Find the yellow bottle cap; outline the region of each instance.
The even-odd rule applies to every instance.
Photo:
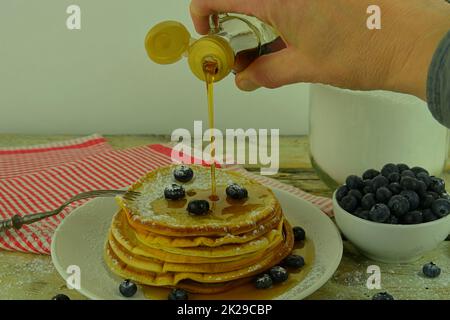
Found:
[[[189,32],[181,23],[174,21],[164,21],[154,26],[148,33],[145,39],[145,48],[150,59],[159,64],[169,64],[174,63],[181,59],[184,53],[189,47],[191,37]]]
[[[217,63],[217,73],[214,77],[214,81],[219,81],[229,74],[234,64],[234,54],[229,44],[223,39],[217,36],[211,35],[201,38],[193,43],[189,49],[189,55],[188,60],[191,70],[200,80],[205,81],[205,76],[203,66],[206,59],[214,59]]]

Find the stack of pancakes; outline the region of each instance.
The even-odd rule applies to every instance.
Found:
[[[280,205],[272,191],[258,183],[235,172],[216,170],[217,192],[219,200],[215,201],[210,199],[211,188],[209,168],[191,165],[195,175],[192,180],[186,183],[181,183],[175,180],[173,174],[174,166],[164,167],[151,172],[130,187],[131,191],[137,191],[142,194],[136,199],[131,201],[120,197],[116,198],[121,209],[113,218],[105,250],[105,260],[110,269],[116,274],[144,285],[182,288],[190,292],[201,293],[213,293],[225,291],[250,280],[256,275],[276,265],[291,252],[294,240],[291,228],[283,216]],[[198,216],[189,213],[186,208],[190,200],[208,200],[211,209],[206,215]],[[186,192],[185,198],[180,200],[165,200],[164,195],[164,188],[175,183],[182,185]],[[230,199],[226,194],[225,189],[230,183],[236,183],[246,188],[248,192],[248,198],[241,200]]]

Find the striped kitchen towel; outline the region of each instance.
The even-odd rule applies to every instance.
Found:
[[[112,150],[101,136],[92,136],[76,141],[74,140],[56,145],[49,145],[24,149],[2,149],[0,153],[0,161],[5,155],[8,160],[2,163],[2,177],[0,181],[0,219],[9,219],[15,214],[23,215],[55,209],[67,199],[81,192],[97,189],[114,189],[126,187],[135,181],[147,172],[164,165],[171,164],[171,148],[163,145],[150,145],[121,150]],[[7,250],[37,253],[42,254],[50,254],[50,244],[53,233],[64,217],[87,200],[72,204],[57,216],[25,226],[19,230],[9,230],[0,234],[0,248]],[[331,201],[325,198],[313,196],[298,189],[284,184],[272,179],[252,174],[236,166],[231,166],[228,170],[239,170],[269,186],[279,188],[305,199],[317,205],[326,213],[331,215]],[[3,163],[15,164],[12,169],[4,168]],[[13,158],[14,153],[19,159],[27,159],[14,163]],[[38,160],[35,164],[30,154],[35,154]],[[22,168],[24,174],[19,174]],[[14,152],[20,150],[26,152]],[[75,152],[80,149],[80,153]]]

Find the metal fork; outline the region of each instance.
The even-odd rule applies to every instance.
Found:
[[[140,194],[139,192],[120,190],[94,190],[92,191],[84,192],[76,195],[68,200],[56,209],[51,211],[27,215],[22,217],[16,214],[10,219],[0,221],[0,232],[13,228],[17,230],[21,228],[24,225],[31,224],[37,221],[59,214],[63,210],[70,204],[77,201],[90,198],[99,197],[110,197],[118,195],[123,195],[124,199],[132,201],[136,199]]]

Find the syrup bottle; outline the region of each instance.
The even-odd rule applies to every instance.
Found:
[[[195,40],[181,23],[174,21],[164,21],[154,26],[148,33],[145,40],[145,45],[149,58],[158,64],[171,64],[180,60],[183,56],[187,57],[189,66],[194,75],[201,80],[205,82],[204,64],[209,60],[217,61],[217,67],[214,82],[220,81],[232,71],[238,72],[244,69],[255,59],[261,55],[285,45],[272,27],[253,17],[237,14],[220,14],[210,16],[210,34]]]

